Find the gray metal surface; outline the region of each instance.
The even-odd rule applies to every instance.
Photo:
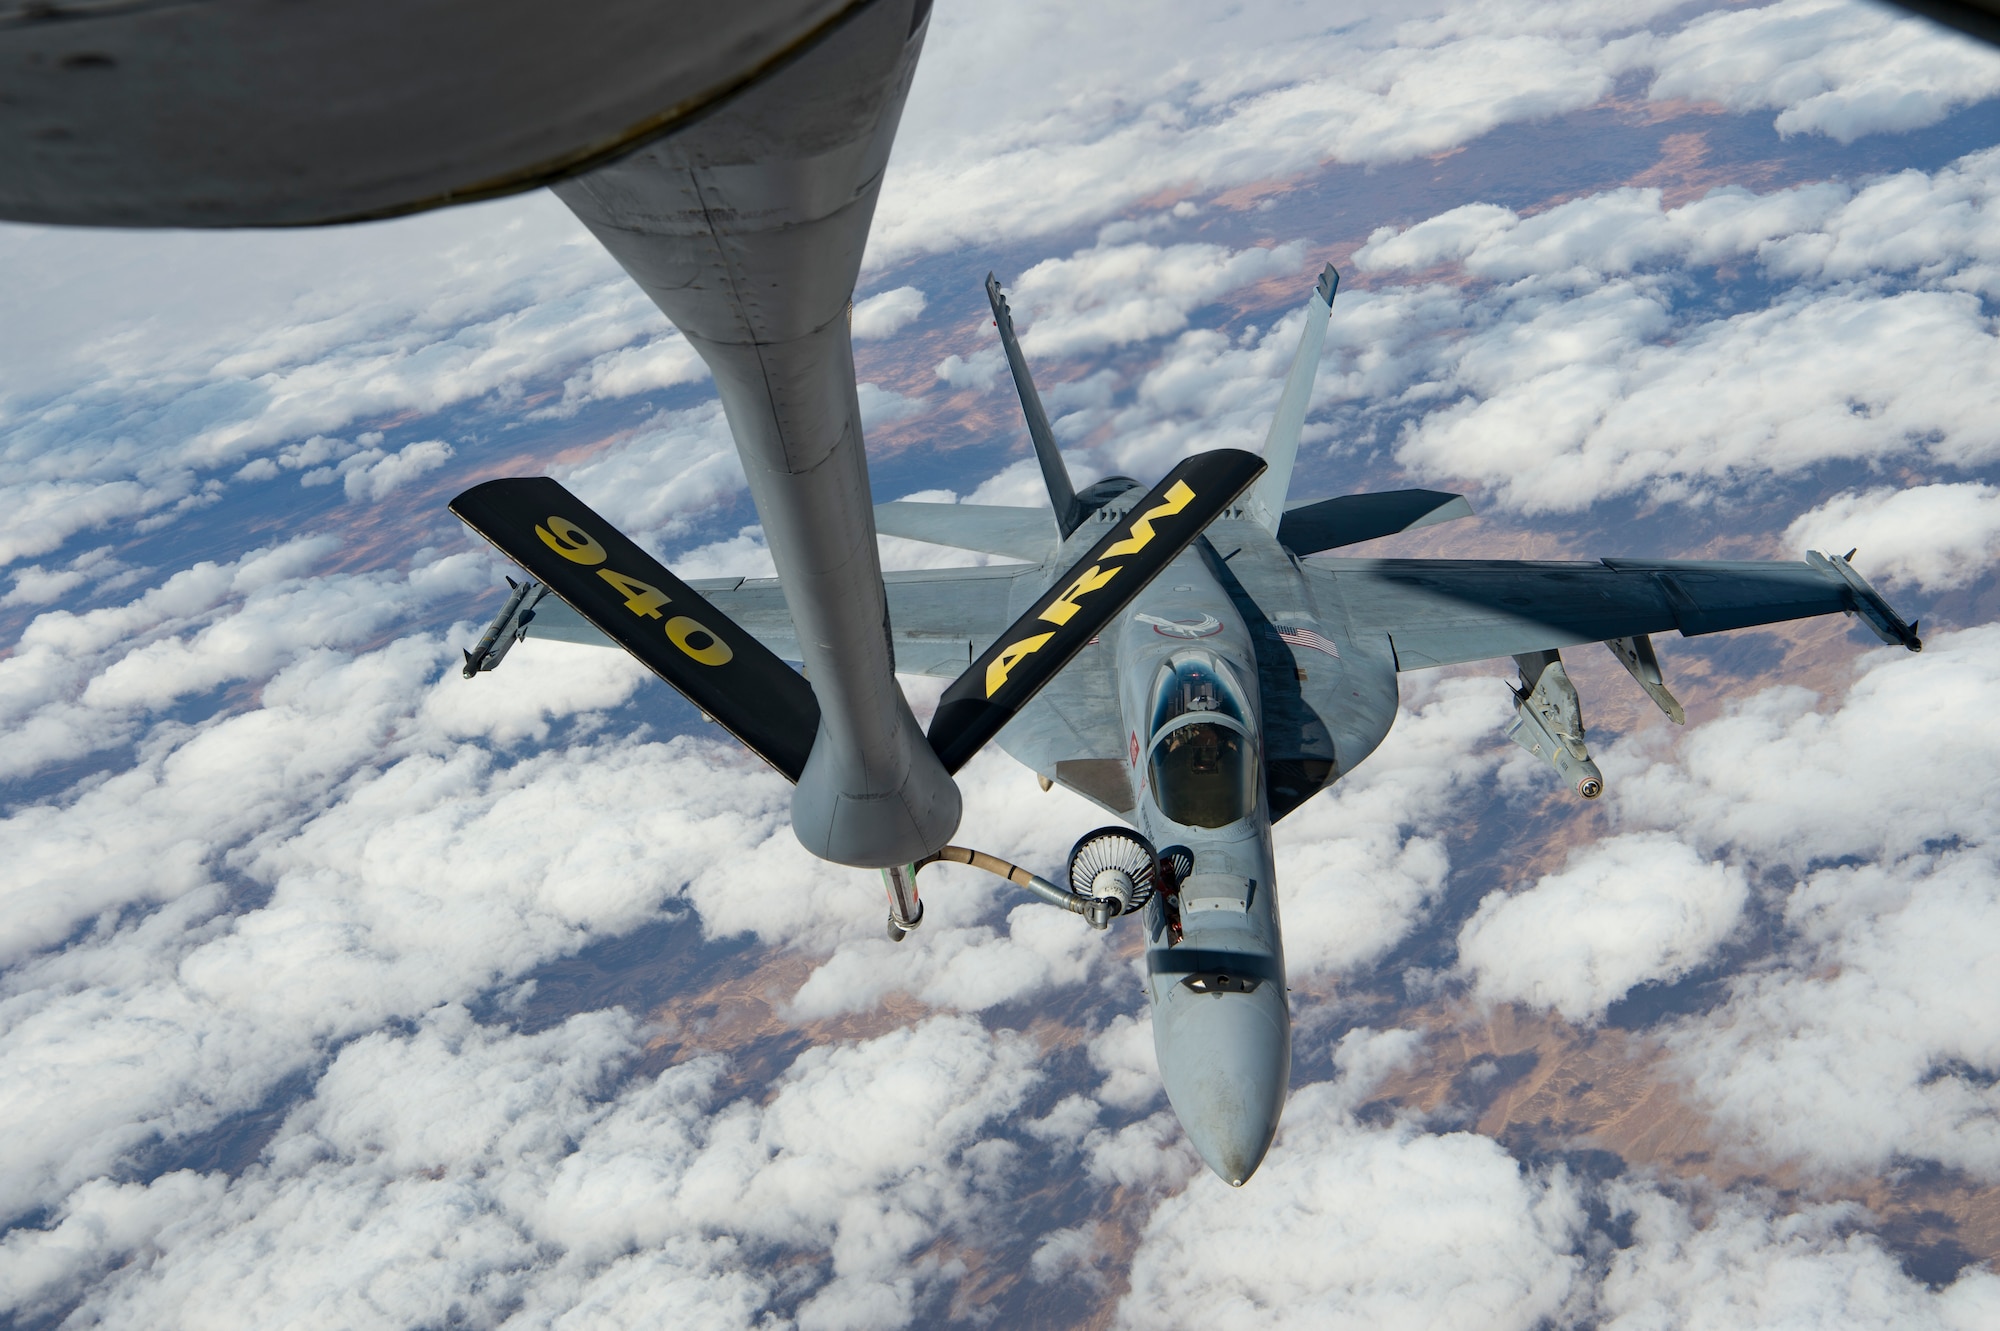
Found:
[[[898,571],[884,575],[898,672],[955,679],[1013,618],[1010,607],[1016,581],[1025,578],[1035,583],[1030,599],[1046,585],[1046,575],[1037,567],[993,566],[981,569]],[[777,579],[698,579],[688,583],[773,652],[790,661],[803,661],[790,609]],[[543,601],[526,627],[525,636],[597,646],[616,646],[606,636],[560,601]]]
[[[874,0],[803,55],[690,128],[591,173],[562,182],[554,189],[678,327],[712,370],[789,606],[799,654],[821,705],[821,730],[793,795],[793,824],[803,845],[821,858],[870,868],[908,863],[944,845],[959,820],[959,792],[932,751],[895,682],[846,315],[896,126],[922,44],[927,0]]]
[[[1676,725],[1685,725],[1684,709],[1666,686],[1657,655],[1649,637],[1644,634],[1635,637],[1611,639],[1605,645],[1657,706]]]
[[[527,636],[526,626],[533,618],[536,606],[547,598],[548,588],[532,579],[519,583],[512,583],[512,592],[474,647],[465,650],[462,677],[469,679],[479,673],[492,671],[500,665],[514,644]]]
[[[178,3],[52,3],[0,0],[0,218],[44,223],[200,227],[294,225],[383,216],[528,189],[617,155],[708,110],[809,46],[868,0],[575,0],[351,0],[329,5],[276,0],[182,0]]]
[[[1306,555],[1473,515],[1469,504],[1463,496],[1428,490],[1405,490],[1349,495],[1314,501],[1288,503],[1277,531],[1279,543],[1294,554]]]
[[[1014,558],[1037,564],[1053,558],[1063,539],[1049,511],[1018,507],[900,501],[875,506],[876,526],[880,534],[933,543],[947,547]]]
[[[1135,809],[1119,714],[1115,651],[1101,643],[1087,648],[1001,731],[996,741],[1003,750],[1041,776],[1070,789],[1120,817],[1129,817]]]
[[[1063,460],[1044,407],[1017,339],[1010,309],[995,275],[988,273],[985,288],[1030,436],[1051,499],[1052,511],[1060,539],[1068,539],[1085,514]]]
[[[1331,263],[1324,267],[1306,309],[1302,334],[1262,450],[1268,469],[1247,497],[1246,508],[1250,516],[1270,532],[1277,532],[1283,515],[1301,435],[1339,278]]]
[[[1840,577],[1802,562],[1604,560],[1598,563],[1568,562],[1314,559],[1304,565],[1318,594],[1344,602],[1355,633],[1390,638],[1400,670],[1488,659],[1673,630],[1688,636],[1843,611],[1850,607],[1850,592]]]
[[[1261,788],[1246,816],[1217,828],[1176,823],[1147,777],[1154,744],[1183,719],[1156,732],[1155,684],[1167,664],[1194,655],[1234,680],[1254,747],[1269,716],[1256,623],[1242,614],[1242,581],[1215,552],[1254,532],[1272,552],[1275,544],[1259,523],[1240,521],[1215,524],[1205,550],[1189,551],[1139,596],[1117,638],[1120,708],[1139,827],[1157,847],[1186,846],[1194,868],[1175,901],[1148,910],[1146,962],[1156,1048],[1167,1096],[1198,1154],[1225,1181],[1238,1186],[1257,1168],[1275,1135],[1290,1073],[1289,1017],[1267,794]]]

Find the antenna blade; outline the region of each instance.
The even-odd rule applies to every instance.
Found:
[[[820,708],[808,681],[555,480],[532,477],[492,480],[461,493],[449,504],[452,512],[772,766],[796,783],[817,736]]]
[[[1302,428],[1307,412],[1339,278],[1332,264],[1326,265],[1307,307],[1305,327],[1264,445],[1264,455],[1268,468],[1252,495],[1248,506],[1254,519],[1275,535],[1282,520]]]
[[[1067,539],[1082,519],[1072,481],[1067,471],[1037,390],[1019,346],[1008,305],[995,276],[989,272],[986,289],[1031,437],[1063,538]]]
[[[944,692],[927,736],[947,770],[955,773],[1058,673],[1264,471],[1264,459],[1240,450],[1222,449],[1187,458],[1111,525],[1109,532],[1066,572]]]

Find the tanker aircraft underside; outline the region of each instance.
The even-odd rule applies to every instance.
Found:
[[[1083,837],[1057,882],[966,847],[946,846],[887,869],[891,937],[900,940],[922,920],[916,873],[939,859],[985,867],[1100,929],[1129,914],[1142,930],[1155,1039],[1166,1092],[1195,1149],[1220,1177],[1239,1186],[1259,1165],[1276,1131],[1290,1073],[1289,1015],[1270,827],[1371,754],[1396,717],[1399,671],[1511,657],[1520,674],[1510,735],[1588,800],[1604,787],[1560,651],[1603,642],[1676,724],[1684,715],[1664,683],[1650,635],[1672,629],[1689,636],[1838,612],[1857,616],[1885,642],[1920,650],[1919,637],[1843,558],[1809,552],[1803,562],[1636,560],[1553,562],[1334,558],[1323,552],[1471,513],[1462,496],[1415,489],[1292,502],[1286,494],[1337,282],[1329,266],[1310,297],[1304,331],[1260,459],[1231,449],[1195,455],[1150,490],[1123,476],[1074,490],[1021,353],[998,282],[986,286],[1054,509],[898,502],[875,506],[878,531],[1024,562],[882,575],[896,670],[952,679],[925,739],[945,771],[954,773],[990,738],[1049,784],[1062,784],[1126,822]],[[531,637],[626,647],[794,782],[810,763],[821,720],[812,685],[787,664],[806,656],[779,579],[679,580],[550,479],[488,481],[455,499],[452,509],[529,571],[464,664],[468,679],[496,666],[514,642]]]

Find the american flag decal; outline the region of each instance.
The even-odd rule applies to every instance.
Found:
[[[1319,651],[1336,659],[1340,657],[1336,644],[1330,639],[1311,629],[1289,628],[1280,628],[1277,635],[1290,646],[1308,648]]]

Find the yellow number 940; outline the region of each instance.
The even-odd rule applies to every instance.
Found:
[[[538,525],[535,530],[539,538],[550,548],[572,562],[593,567],[605,561],[607,553],[601,544],[576,524],[561,516],[550,516],[546,527]]]

